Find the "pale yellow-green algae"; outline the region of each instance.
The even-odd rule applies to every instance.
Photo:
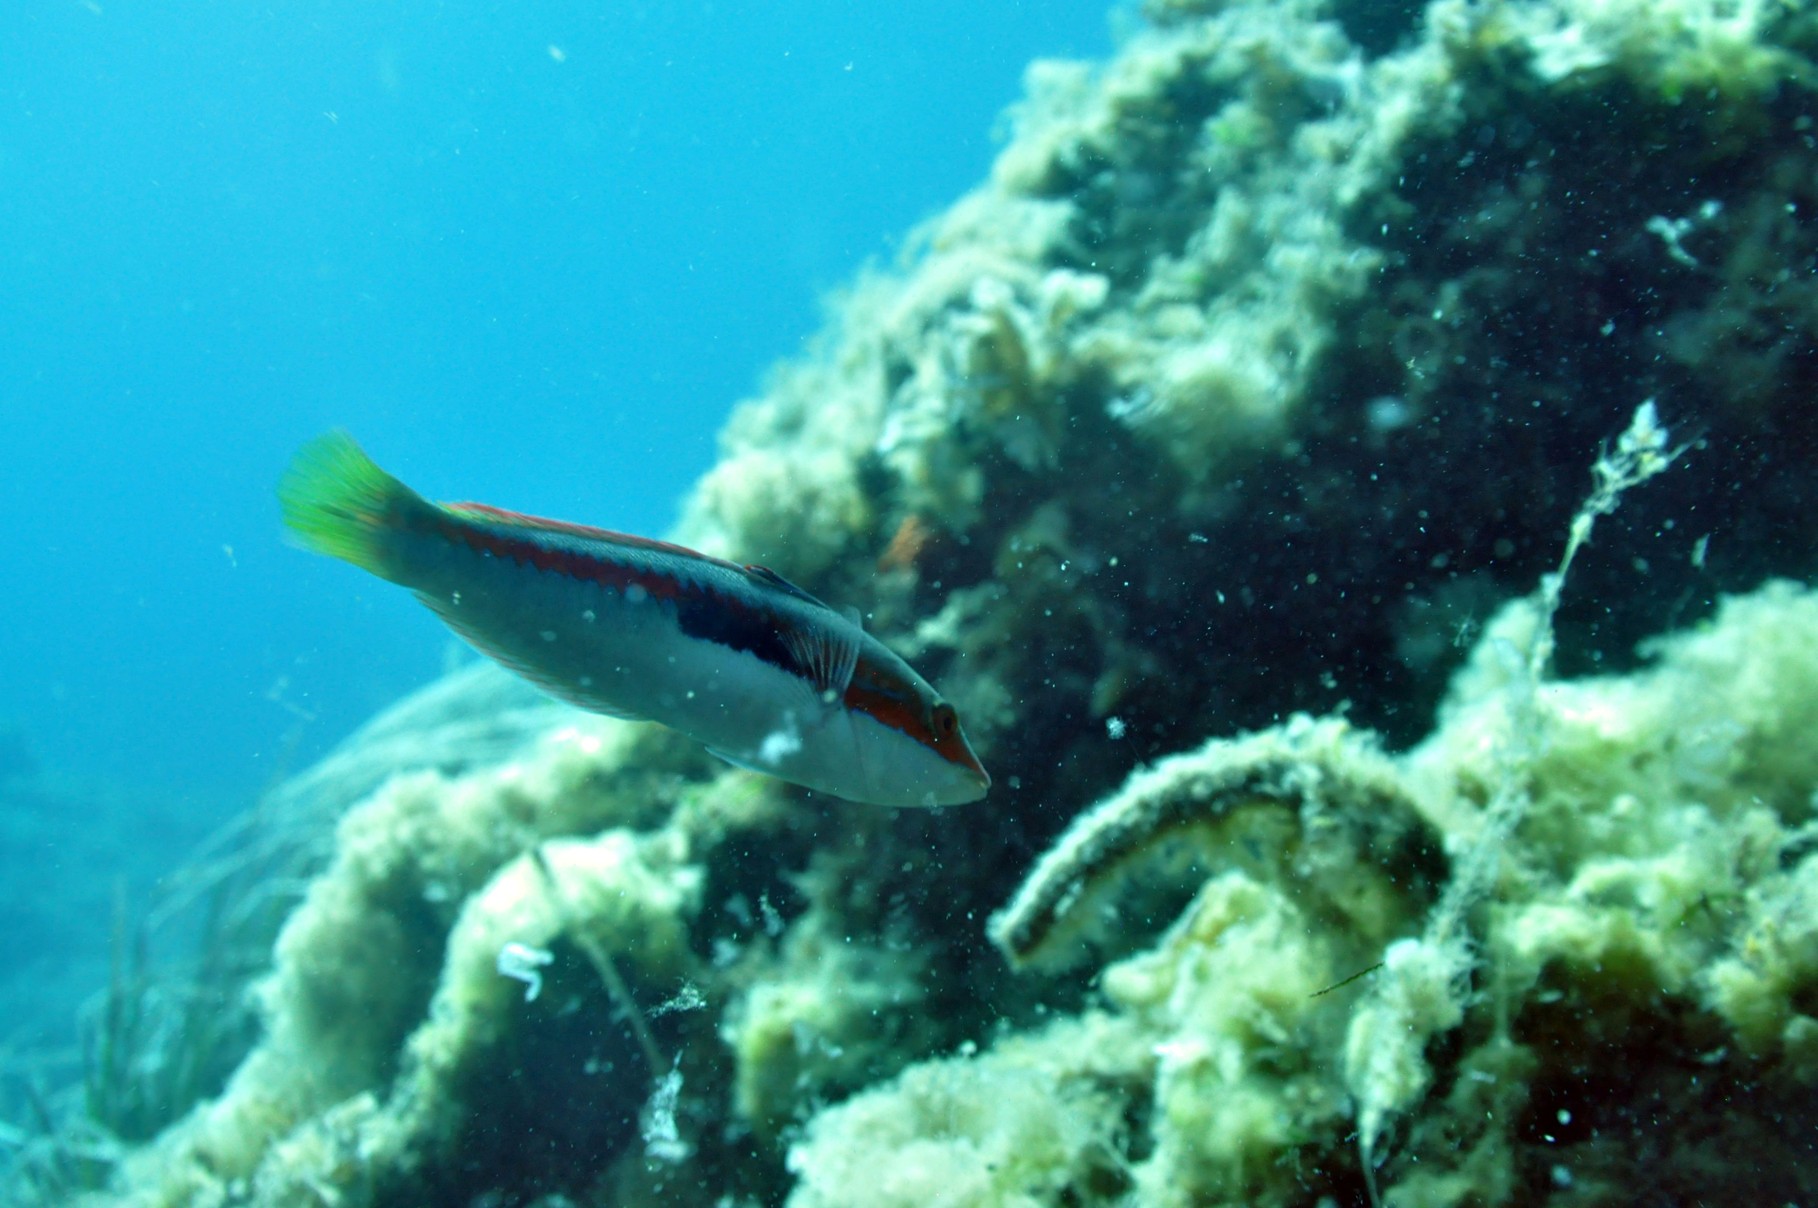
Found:
[[[630,829],[673,805],[685,782],[663,751],[675,741],[664,733],[570,713],[520,757],[452,778],[422,771],[393,778],[347,814],[337,830],[334,860],[312,885],[277,940],[272,972],[257,988],[267,1031],[217,1100],[205,1105],[126,1165],[130,1203],[230,1203],[250,1188],[258,1203],[303,1203],[383,1190],[419,1164],[448,1159],[450,1147],[474,1130],[472,1081],[477,1071],[508,1072],[497,1051],[526,1007],[522,986],[496,971],[499,950],[510,941],[536,947],[582,938],[622,958],[628,971],[658,995],[683,984],[691,966],[684,929],[699,904],[700,872],[686,819],[724,811],[708,791],[657,832]],[[741,793],[732,815],[761,811],[760,794]],[[641,1100],[648,1073],[635,1071],[620,1080]],[[550,872],[541,874],[529,854],[534,847]],[[682,747],[684,768],[699,759]]]
[[[1357,1096],[1372,1092],[1408,1110],[1379,1177],[1387,1203],[1510,1202],[1548,1191],[1558,1202],[1621,1202],[1632,1188],[1632,1154],[1660,1163],[1648,1185],[1689,1190],[1717,1175],[1721,1145],[1751,1146],[1752,1187],[1794,1186],[1810,1134],[1776,1128],[1776,1112],[1797,1112],[1818,1083],[1818,933],[1809,912],[1818,896],[1818,829],[1812,825],[1818,758],[1806,734],[1818,714],[1818,594],[1779,582],[1725,604],[1714,624],[1660,642],[1658,667],[1631,676],[1546,685],[1537,708],[1541,756],[1520,771],[1532,802],[1477,919],[1469,977],[1413,934],[1387,946],[1333,920],[1305,879],[1282,870],[1215,874],[1152,946],[1107,968],[1102,1008],[1001,1041],[983,1054],[926,1064],[817,1117],[791,1156],[798,1204],[911,1205],[928,1185],[990,1186],[963,1203],[1043,1203],[1061,1185],[1093,1203],[1291,1203],[1364,1194],[1353,1143]],[[1507,626],[1493,627],[1456,684],[1438,732],[1397,762],[1407,790],[1460,854],[1471,848],[1507,714]],[[1041,1108],[1013,1107],[1037,1122],[1059,1102],[1074,1123],[1093,1122],[1098,1142],[1051,1146],[1038,1161],[1001,1161],[996,1152],[1026,1124],[940,1105],[1015,1099],[1005,1088],[1041,1087]],[[1432,1039],[1410,1048],[1370,1029],[1379,1018]],[[1193,759],[1180,759],[1173,776],[1200,776]],[[1731,1101],[1746,1089],[1762,1106],[1754,1112]],[[847,1178],[868,1152],[868,1179]],[[1366,960],[1382,966],[1346,985]],[[1148,794],[1177,791],[1149,776]]]
[[[1107,64],[1035,64],[991,178],[916,233],[902,265],[866,272],[834,305],[827,330],[736,411],[675,535],[713,553],[764,563],[864,618],[959,704],[995,778],[986,801],[951,812],[853,808],[724,768],[662,731],[560,713],[470,759],[425,739],[397,777],[350,751],[350,807],[282,932],[256,993],[263,1033],[220,1094],[125,1160],[98,1201],[147,1204],[1072,1205],[1598,1203],[1811,1199],[1818,1052],[1817,599],[1789,580],[1818,573],[1810,350],[1818,344],[1818,154],[1813,153],[1812,6],[1739,0],[1244,4],[1157,1]],[[1150,798],[1247,744],[1318,742],[1331,792],[1218,812],[1082,881],[1069,957],[1014,970],[986,931],[1060,833],[1095,804]],[[1565,587],[1556,675],[1533,678],[1534,587],[1554,566],[1599,447],[1648,396],[1690,452],[1598,532]],[[537,998],[496,966],[507,943],[549,953]],[[1464,868],[1473,879],[1455,918],[1435,912]],[[1383,808],[1416,843],[1373,845]],[[1524,804],[1498,843],[1493,804]]]

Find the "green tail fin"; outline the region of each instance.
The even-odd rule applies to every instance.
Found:
[[[384,578],[390,578],[385,540],[406,510],[422,503],[420,497],[373,462],[346,431],[335,430],[311,440],[296,454],[277,487],[284,522],[299,543],[310,550],[340,558]]]

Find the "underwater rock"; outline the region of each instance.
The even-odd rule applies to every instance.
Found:
[[[1363,944],[1381,946],[1432,904],[1445,875],[1438,837],[1421,816],[1387,760],[1341,722],[1297,717],[1283,727],[1235,740],[1212,740],[1197,752],[1172,758],[1134,775],[1120,791],[1080,816],[1033,870],[1011,902],[989,921],[988,934],[1015,967],[1056,968],[1078,961],[1086,937],[1127,939],[1146,912],[1121,906],[1131,882],[1167,882],[1152,858],[1159,849],[1203,868],[1240,866],[1293,884],[1303,909],[1316,918],[1329,913],[1339,928],[1358,932]]]
[[[693,547],[766,565],[841,604],[948,688],[998,781],[986,801],[949,813],[854,809],[711,764],[657,733],[563,713],[527,743],[366,783],[282,935],[259,995],[265,1035],[223,1093],[123,1163],[102,1203],[601,1203],[853,1205],[1475,1203],[1813,1199],[1811,1085],[1818,1076],[1818,846],[1812,843],[1818,668],[1814,475],[1818,158],[1811,143],[1818,19],[1810,5],[1694,0],[1436,0],[1428,5],[1155,1],[1109,63],[1035,65],[991,179],[917,233],[902,265],[865,274],[838,302],[829,329],[734,414],[676,536]],[[1096,803],[1123,801],[1193,823],[1117,830],[1109,864],[1068,863],[1036,913],[1078,921],[1073,968],[1013,969],[985,933],[1029,869]],[[1646,398],[1693,447],[1598,530],[1560,596],[1559,556],[1601,447]],[[508,942],[550,954],[535,1001],[495,963]]]
[[[1228,834],[1234,868],[1211,876],[1159,941],[1103,971],[1104,1008],[1004,1038],[983,1053],[927,1063],[817,1116],[791,1154],[796,1206],[1045,1203],[1063,1186],[1076,1203],[1297,1203],[1357,1200],[1374,1184],[1387,1204],[1677,1201],[1718,1186],[1794,1202],[1818,1189],[1809,1156],[1810,1088],[1818,1078],[1818,935],[1811,921],[1818,869],[1810,822],[1818,776],[1811,745],[1785,723],[1818,717],[1818,594],[1782,581],[1726,603],[1711,625],[1657,643],[1658,666],[1636,675],[1546,685],[1537,706],[1539,758],[1520,770],[1531,803],[1524,823],[1498,852],[1495,886],[1473,910],[1476,952],[1464,975],[1424,937],[1385,942],[1356,915],[1344,919],[1292,862],[1257,856],[1256,840]],[[1507,740],[1509,690],[1494,674],[1460,677],[1439,731],[1384,771],[1460,854],[1481,831],[1488,748]],[[1299,789],[1272,786],[1264,801],[1299,796],[1307,809],[1343,808],[1348,790],[1322,769],[1334,756],[1298,722],[1264,740],[1279,763],[1299,744],[1307,753]],[[1355,1103],[1375,1094],[1406,1107],[1395,1141],[1367,1165],[1356,1143]],[[1139,773],[1123,794],[1185,791],[1222,750]],[[1389,1017],[1436,1039],[1408,1052],[1369,1031],[1385,999]],[[1508,658],[1510,625],[1498,622],[1473,653],[1477,665]],[[1006,1158],[1003,1139],[1028,1133],[1052,1139]],[[952,1105],[990,1102],[1001,1110],[971,1114]],[[1730,777],[1747,764],[1751,788],[1739,792]],[[941,1185],[972,1189],[950,1200],[928,1190]],[[1328,745],[1343,728],[1322,722]]]

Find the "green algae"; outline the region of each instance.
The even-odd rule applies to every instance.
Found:
[[[1717,1140],[1675,1152],[1675,1127],[1760,1147],[1774,1165],[1752,1166],[1748,1185],[1788,1197],[1805,1188],[1799,1135],[1774,1124],[1818,1079],[1809,996],[1815,983],[1809,907],[1818,865],[1812,846],[1810,745],[1783,724],[1818,712],[1818,595],[1784,582],[1727,602],[1712,624],[1661,641],[1658,666],[1635,675],[1547,685],[1535,710],[1539,756],[1520,770],[1532,808],[1500,850],[1494,887],[1470,910],[1474,954],[1462,969],[1441,940],[1417,935],[1422,886],[1410,880],[1400,915],[1406,937],[1389,944],[1335,915],[1292,864],[1216,874],[1161,937],[1103,972],[1104,1007],[1002,1040],[981,1055],[943,1058],[817,1116],[789,1161],[804,1180],[792,1204],[910,1205],[931,1184],[992,1189],[951,1203],[1042,1203],[1058,1185],[1089,1203],[1308,1203],[1322,1194],[1361,1196],[1367,1177],[1352,1144],[1359,1103],[1393,1104],[1398,1127],[1371,1175],[1389,1204],[1511,1202],[1549,1183],[1554,1202],[1611,1202],[1634,1190],[1627,1154],[1639,1145],[1659,1161],[1647,1184],[1674,1194],[1709,1183]],[[1396,774],[1454,853],[1468,851],[1485,825],[1483,770],[1507,735],[1507,684],[1467,674],[1458,681],[1439,730],[1397,762]],[[1004,1131],[1034,1125],[940,1109],[944,1102],[1016,1102],[1001,1086],[1031,1067],[1052,1083],[1041,1111],[1063,1111],[1094,1140],[1013,1162],[993,1158]],[[1718,790],[1710,743],[1770,773],[1747,794]],[[1505,658],[1526,603],[1492,628],[1475,654],[1482,664]],[[1185,757],[1145,774],[1152,795],[1161,781],[1205,774]],[[1347,788],[1326,773],[1327,809],[1347,809]],[[845,1175],[864,1153],[872,1176],[858,1193]],[[1763,1106],[1716,1105],[1741,1085]],[[877,1140],[909,1133],[924,1143],[912,1151]],[[1105,1147],[1125,1155],[1105,1188]],[[1348,808],[1378,809],[1375,793],[1357,793]],[[1376,953],[1382,966],[1349,980]]]
[[[998,783],[985,803],[944,814],[857,810],[714,766],[658,732],[556,711],[477,755],[453,756],[431,718],[395,727],[351,762],[256,994],[263,1032],[223,1090],[120,1162],[100,1203],[607,1203],[851,1205],[1301,1203],[1605,1203],[1714,1193],[1809,1199],[1810,1086],[1818,1071],[1814,716],[1818,718],[1818,596],[1818,534],[1811,527],[1812,82],[1818,23],[1804,4],[1438,1],[1398,19],[1356,4],[1156,3],[1107,64],[1035,64],[992,176],[836,300],[828,329],[736,411],[676,536],[709,552],[762,561],[825,597],[863,604],[869,626],[936,675],[971,721]],[[1201,828],[1095,895],[1069,970],[1019,974],[987,940],[986,923],[1075,816],[1262,742],[1305,754],[1332,794]],[[1557,617],[1558,675],[1541,679],[1530,656],[1555,618],[1529,594],[1556,563],[1600,445],[1646,397],[1698,444],[1582,552]],[[550,952],[536,1001],[495,966],[507,942]],[[1475,869],[1446,935],[1427,926],[1464,867]],[[1418,842],[1375,844],[1385,807]],[[626,1021],[642,1014],[659,1069]]]

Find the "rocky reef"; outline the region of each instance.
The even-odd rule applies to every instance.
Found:
[[[481,759],[408,761],[392,776],[351,752],[360,790],[315,858],[254,990],[262,1031],[221,1091],[112,1164],[94,1203],[851,1205],[1566,1204],[1812,1199],[1818,1068],[1818,626],[1814,368],[1818,363],[1818,11],[1764,0],[1435,0],[1430,4],[1151,1],[1110,62],[1034,64],[991,179],[918,232],[902,264],[866,273],[835,301],[827,329],[735,413],[676,537],[713,553],[764,563],[865,619],[958,703],[997,783],[985,802],[944,812],[858,808],[721,766],[665,731],[560,711]],[[1652,457],[1604,500],[1592,470]]]
[[[1639,675],[1548,685],[1532,714],[1535,757],[1522,763],[1525,820],[1513,840],[1495,847],[1494,891],[1468,909],[1469,953],[1460,961],[1429,925],[1441,889],[1434,868],[1478,858],[1496,751],[1513,741],[1504,644],[1523,639],[1533,617],[1518,606],[1504,617],[1458,681],[1437,732],[1403,758],[1387,759],[1342,722],[1298,720],[1238,743],[1220,740],[1144,772],[1106,805],[1121,815],[1184,799],[1198,816],[1193,834],[1177,839],[1209,870],[1175,922],[1133,941],[1143,919],[1087,894],[1069,906],[1129,954],[1102,971],[1102,1000],[1063,1019],[1003,1036],[984,1053],[926,1062],[815,1117],[791,1154],[796,1206],[1078,1202],[1162,1204],[1362,1202],[1373,1184],[1394,1204],[1688,1202],[1710,1191],[1792,1200],[1812,1190],[1809,1096],[1818,1065],[1811,997],[1818,942],[1809,912],[1818,883],[1811,819],[1814,758],[1803,741],[1768,738],[1818,708],[1818,595],[1782,582],[1725,604],[1714,624],[1660,643],[1658,666]],[[1358,866],[1355,835],[1400,831],[1403,860]],[[1288,778],[1226,783],[1226,772],[1262,762]],[[1146,871],[1181,859],[1160,848]]]

